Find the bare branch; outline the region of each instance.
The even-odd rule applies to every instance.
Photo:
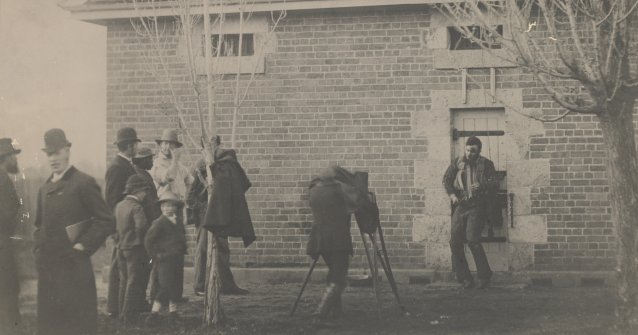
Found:
[[[627,11],[625,15],[614,21],[617,23],[623,22],[624,21],[635,11],[638,6],[638,1],[636,1],[631,8]]]
[[[525,117],[538,121],[543,122],[555,122],[560,120],[564,118],[572,113],[572,111],[568,109],[563,113],[555,117],[545,118],[526,113],[519,109],[518,107],[514,106],[507,101],[491,93],[484,84],[484,83],[474,79],[476,78],[468,72],[466,72],[467,78],[475,84],[479,85],[486,95],[492,98],[505,107],[514,112]]]

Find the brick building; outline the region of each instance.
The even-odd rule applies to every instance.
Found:
[[[570,116],[556,123],[542,123],[523,116],[520,112],[548,116],[560,114],[560,109],[530,75],[487,52],[462,46],[444,18],[426,1],[373,0],[367,1],[341,0],[255,1],[251,8],[255,12],[242,31],[251,50],[236,51],[223,60],[233,74],[237,57],[245,59],[244,64],[254,64],[257,72],[237,118],[237,143],[238,156],[254,185],[247,196],[258,239],[249,249],[243,249],[238,241],[233,242],[233,263],[243,267],[289,267],[306,265],[305,245],[312,219],[307,202],[307,186],[312,176],[331,163],[369,173],[369,187],[376,192],[393,267],[407,269],[450,270],[449,245],[450,205],[440,181],[452,157],[459,154],[464,137],[474,133],[484,140],[484,154],[493,160],[501,178],[502,222],[485,241],[492,268],[499,271],[550,270],[611,270],[615,262],[615,234],[609,206],[604,167],[605,148],[594,116]],[[134,126],[149,146],[164,128],[177,128],[175,117],[163,107],[169,88],[148,70],[144,52],[152,48],[148,40],[140,37],[130,24],[142,13],[123,0],[90,0],[84,4],[68,8],[76,18],[107,26],[107,143],[112,143],[118,127]],[[184,42],[176,34],[167,38],[166,49],[174,85],[188,116],[189,128],[197,129],[194,94],[189,88],[183,66]],[[227,142],[231,132],[234,75],[228,75],[216,84],[218,131]],[[270,11],[287,10],[286,16],[275,29],[272,38],[262,44],[272,23]],[[353,230],[356,248],[353,267],[364,266],[359,235]],[[223,33],[239,34],[232,14]],[[173,15],[171,9],[159,8],[158,15]],[[246,73],[239,78],[243,86],[251,78]],[[235,8],[229,5],[224,11],[231,14]],[[194,158],[197,150],[187,143]],[[116,149],[109,146],[109,160]],[[194,34],[201,34],[201,27],[196,27]]]

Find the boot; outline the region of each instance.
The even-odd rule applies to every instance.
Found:
[[[343,292],[346,286],[338,285],[337,284],[336,289],[334,303],[330,312],[330,316],[334,319],[337,319],[343,316],[342,295]]]
[[[337,290],[337,285],[333,283],[329,283],[327,286],[316,313],[315,314],[315,318],[313,322],[315,326],[322,327],[328,327],[335,325],[327,320],[327,319],[330,312],[333,308],[338,291]]]

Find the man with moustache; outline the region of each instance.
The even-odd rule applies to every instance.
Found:
[[[115,144],[118,148],[118,154],[112,161],[107,170],[105,178],[105,194],[106,202],[111,210],[114,211],[115,207],[120,201],[124,199],[124,193],[126,182],[130,176],[137,174],[132,161],[136,154],[138,143],[142,141],[138,137],[135,129],[129,127],[125,127],[118,130]],[[109,273],[107,300],[107,312],[111,318],[116,318],[119,316],[119,286],[120,288],[118,261],[116,249],[115,246],[113,249]],[[117,245],[116,237],[113,235],[114,245]]]
[[[467,242],[475,262],[479,281],[478,289],[484,289],[489,286],[492,273],[485,253],[480,241],[482,232],[487,220],[487,210],[493,201],[497,186],[494,164],[488,159],[480,155],[482,144],[479,138],[472,136],[467,139],[464,156],[456,158],[446,171],[442,182],[454,207],[452,219],[450,245],[452,256],[452,265],[458,281],[466,289],[474,287],[474,281],[469,269],[464,250],[464,243]]]
[[[19,173],[17,155],[22,151],[14,148],[10,138],[1,138],[0,141],[0,334],[16,334],[20,319],[18,304],[19,288],[19,284],[16,265],[14,255],[14,249],[11,238],[14,233],[17,221],[16,217],[21,204],[15,188],[8,174],[15,174]]]
[[[115,220],[109,208],[102,197],[100,188],[94,178],[78,170],[70,164],[70,143],[61,129],[51,129],[44,134],[44,149],[52,174],[40,188],[38,193],[34,237],[34,251],[38,277],[37,320],[37,330],[39,335],[97,334],[97,296],[94,275],[90,257],[104,242],[107,237],[115,231]]]

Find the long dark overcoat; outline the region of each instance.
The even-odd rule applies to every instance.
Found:
[[[17,220],[16,218],[20,206],[20,202],[14,186],[8,175],[4,170],[0,170],[0,334],[12,334],[16,331],[15,326],[19,320],[18,303],[18,299],[19,285],[12,241],[9,237],[13,236]]]
[[[207,208],[205,219],[203,227],[219,236],[226,237],[241,237],[246,248],[256,239],[254,229],[245,196],[245,192],[252,186],[245,172],[236,159],[236,155],[234,150],[220,150],[216,158],[212,169],[214,178],[213,193]]]
[[[50,177],[40,189],[38,195],[38,203],[35,220],[34,249],[38,274],[37,327],[39,335],[76,335],[95,334],[97,330],[97,299],[95,281],[90,257],[115,230],[115,220],[109,208],[102,197],[100,189],[94,178],[76,169],[72,166],[58,182],[52,182]],[[84,246],[85,251],[76,251],[66,233],[65,227],[92,218],[90,226],[76,241]]]

